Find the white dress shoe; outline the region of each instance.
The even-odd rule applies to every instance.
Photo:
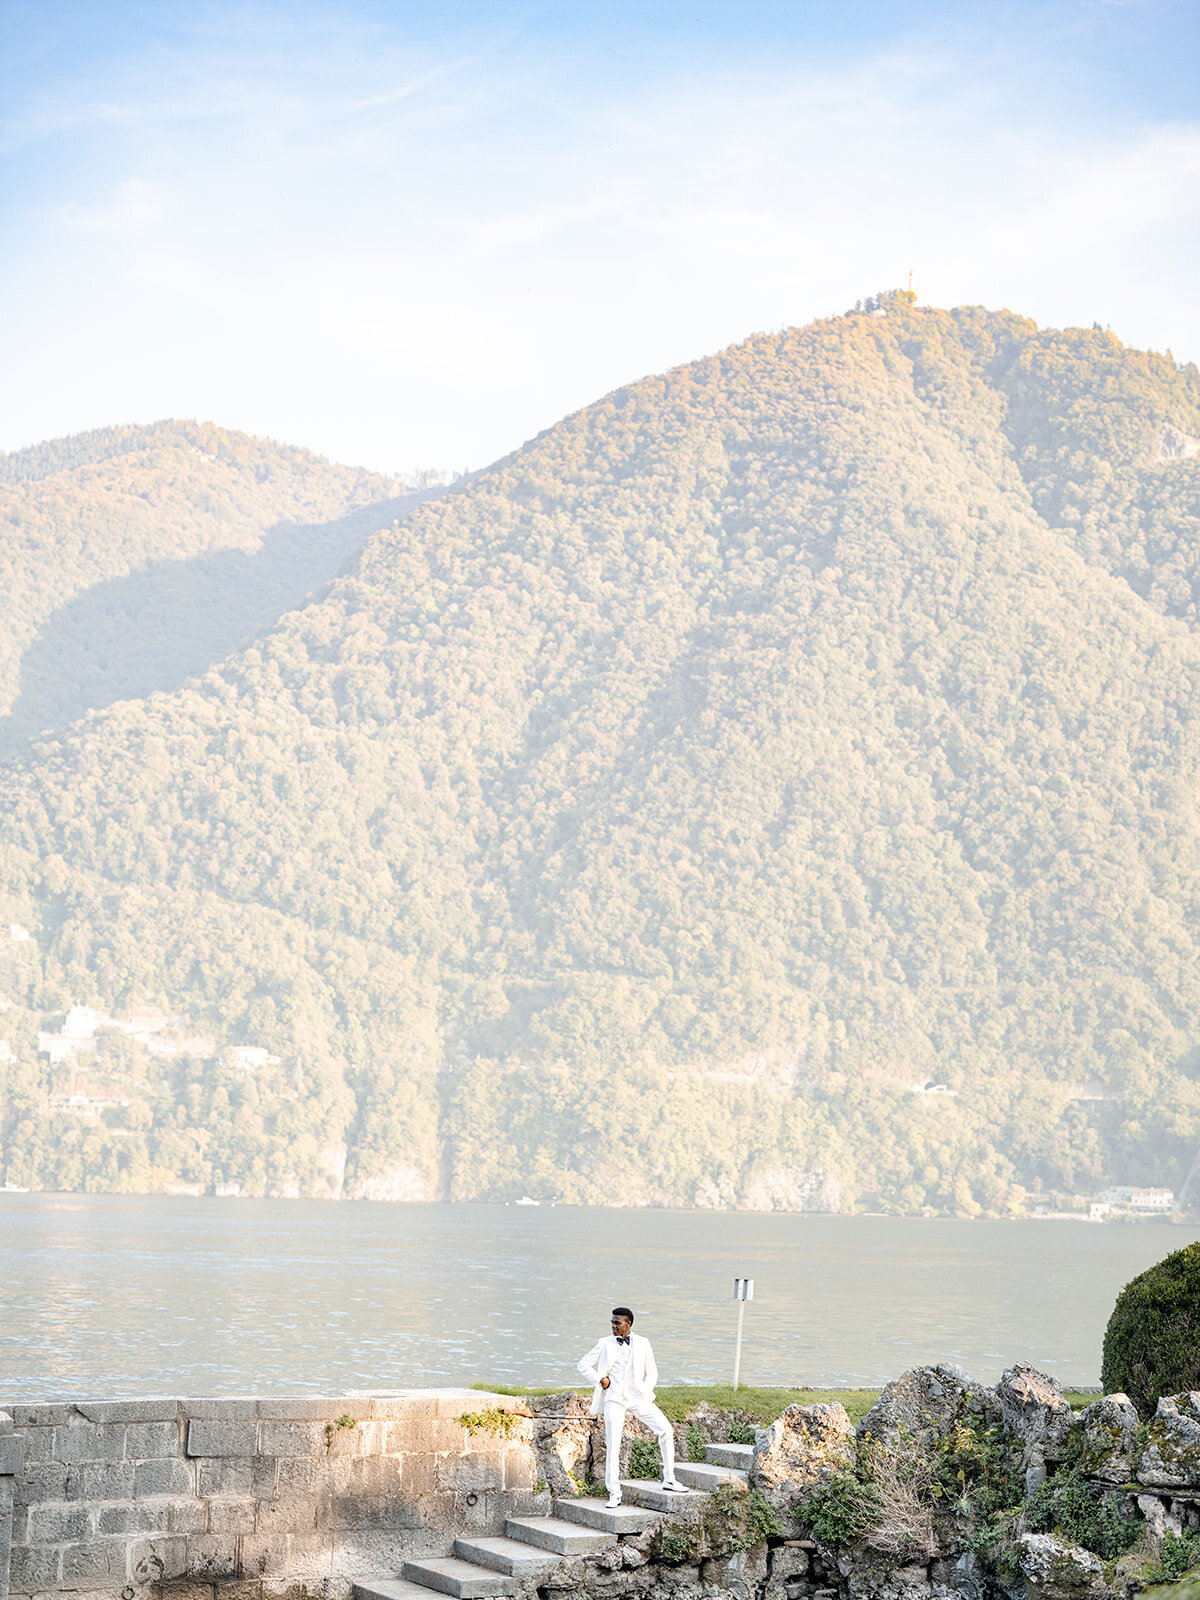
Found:
[[[675,1480],[668,1481],[664,1480],[661,1485],[664,1490],[676,1492],[687,1492],[687,1486]]]
[[[618,1508],[621,1504],[621,1499],[619,1495],[611,1495],[606,1503],[607,1509],[613,1509]]]

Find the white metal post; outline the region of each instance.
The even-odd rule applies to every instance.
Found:
[[[754,1290],[754,1279],[734,1279],[734,1296],[738,1303],[738,1321],[736,1341],[733,1386],[736,1391],[739,1385],[743,1324],[745,1302],[753,1298]]]

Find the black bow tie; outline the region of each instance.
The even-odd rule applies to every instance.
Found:
[[[630,1345],[630,1336],[616,1336],[617,1342],[619,1344]]]

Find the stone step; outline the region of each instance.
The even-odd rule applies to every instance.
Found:
[[[429,1590],[422,1585],[402,1579],[374,1579],[355,1583],[352,1587],[353,1600],[429,1600]]]
[[[510,1538],[562,1555],[581,1555],[612,1548],[617,1542],[614,1534],[584,1527],[574,1521],[553,1517],[507,1518],[506,1531]]]
[[[677,1515],[698,1507],[704,1503],[708,1492],[690,1489],[684,1493],[664,1490],[659,1483],[651,1480],[623,1479],[620,1486],[623,1499],[643,1508]]]
[[[402,1569],[403,1577],[409,1581],[454,1597],[458,1600],[483,1600],[483,1597],[510,1596],[516,1594],[516,1583],[512,1577],[480,1567],[474,1563],[452,1557],[405,1562]]]
[[[456,1538],[454,1545],[454,1555],[462,1560],[518,1578],[539,1574],[558,1564],[558,1557],[552,1552],[519,1540],[494,1536],[477,1538]]]
[[[572,1498],[554,1500],[554,1512],[557,1517],[601,1531],[618,1535],[640,1534],[656,1524],[660,1519],[654,1512],[624,1505],[610,1511],[602,1500],[591,1498]]]
[[[746,1473],[737,1469],[710,1463],[689,1463],[678,1463],[676,1470],[677,1479],[691,1488],[710,1491],[726,1484],[744,1488],[749,1487]]]
[[[753,1463],[754,1446],[749,1444],[715,1443],[707,1445],[705,1454],[707,1462],[721,1466],[737,1468],[747,1472]]]

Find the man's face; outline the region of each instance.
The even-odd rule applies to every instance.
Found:
[[[626,1317],[617,1317],[613,1316],[611,1323],[612,1331],[615,1336],[623,1338],[629,1336],[631,1330],[632,1324],[630,1319]]]

